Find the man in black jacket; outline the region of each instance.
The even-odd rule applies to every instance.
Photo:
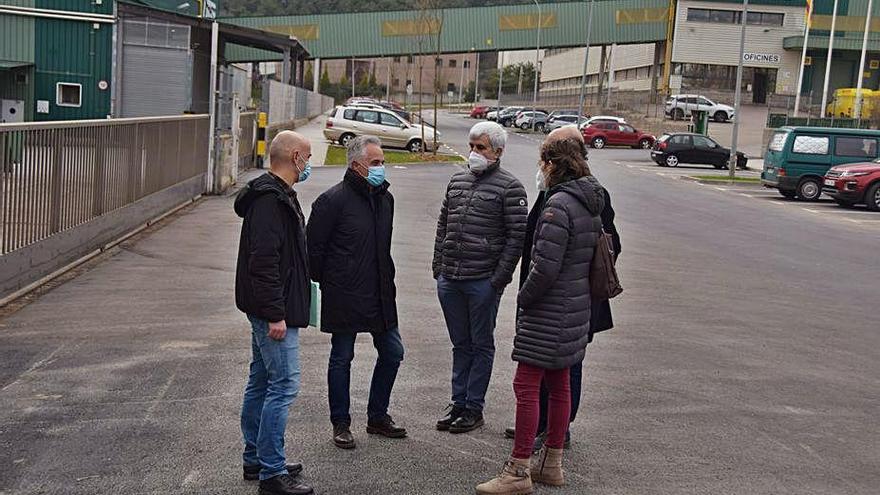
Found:
[[[507,133],[498,123],[482,122],[473,126],[469,134],[470,153],[467,169],[454,174],[449,183],[438,220],[432,267],[453,350],[452,380],[452,401],[445,416],[436,423],[437,430],[459,433],[469,432],[483,425],[483,410],[494,359],[494,330],[498,307],[503,290],[510,282],[521,252],[527,214],[527,198],[522,184],[499,164],[506,143]]]
[[[529,213],[520,269],[520,287],[524,284],[530,268],[531,254],[536,225],[546,200],[546,193],[541,184],[537,184],[539,192],[534,205]],[[594,299],[591,304],[590,333],[589,340],[591,342],[594,334],[613,328],[613,322],[610,301]],[[620,237],[614,222],[615,214],[608,191],[603,186],[604,206],[600,214],[603,230],[611,235],[615,258],[621,253]],[[571,396],[571,407],[569,423],[575,420],[579,407],[582,389],[582,377],[583,361],[571,366],[569,373]],[[576,126],[566,126],[551,132],[545,141],[572,139],[577,141],[582,153],[587,157],[587,149],[582,135]],[[539,450],[543,442],[543,436],[546,430],[549,393],[546,387],[542,386],[540,398],[540,410],[537,439],[535,445],[535,450]],[[505,429],[505,436],[512,439],[516,435],[513,427]],[[567,431],[565,441],[566,449],[570,444],[570,435]]]
[[[300,375],[298,331],[309,324],[310,288],[303,216],[293,185],[308,178],[311,149],[308,141],[295,132],[285,131],[275,136],[270,147],[270,172],[251,181],[240,191],[235,201],[235,212],[244,219],[241,232],[236,272],[236,306],[247,315],[252,327],[252,361],[241,414],[241,425],[245,446],[243,457],[245,480],[260,480],[260,495],[312,494],[312,489],[294,479],[302,469],[301,464],[287,464],[284,451],[284,436],[289,408],[299,391]]]
[[[332,334],[328,373],[328,395],[334,443],[339,448],[355,448],[355,442],[350,430],[350,370],[357,333],[370,333],[378,353],[369,393],[367,432],[391,438],[404,438],[407,430],[397,426],[388,414],[390,397],[404,350],[398,327],[396,302],[395,269],[391,254],[391,243],[394,201],[384,176],[384,156],[379,139],[369,136],[354,138],[348,145],[347,154],[349,166],[342,181],[325,192],[314,202],[307,226],[311,279],[321,284],[321,331]]]

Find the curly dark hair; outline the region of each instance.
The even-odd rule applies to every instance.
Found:
[[[591,175],[591,172],[585,158],[585,145],[575,138],[566,138],[543,143],[541,150],[540,157],[544,164],[544,171],[548,188],[572,180]]]

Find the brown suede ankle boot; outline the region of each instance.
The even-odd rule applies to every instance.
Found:
[[[501,473],[493,479],[476,487],[476,493],[480,495],[528,495],[534,492],[529,472],[529,459],[518,459],[511,457],[505,464]]]
[[[562,466],[563,453],[563,449],[555,449],[544,446],[538,455],[531,460],[531,477],[532,481],[554,486],[560,486],[564,485],[564,478]]]

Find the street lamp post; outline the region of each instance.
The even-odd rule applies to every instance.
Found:
[[[503,52],[499,51],[499,57],[498,80],[497,101],[496,105],[498,108],[497,112],[500,111],[501,107],[502,83],[504,66],[503,59]]]
[[[741,90],[743,70],[745,42],[749,0],[744,0],[741,21],[741,34],[738,65],[736,79],[734,112],[735,116],[733,127],[732,135],[731,156],[728,163],[729,173],[729,177],[732,181],[735,177],[735,173],[737,164],[737,150],[739,125],[741,118],[740,112],[741,100]]]
[[[590,0],[589,5],[586,36],[586,50],[582,75],[579,99],[579,104],[576,125],[579,127],[585,103],[585,93],[587,77],[588,66],[590,47],[594,0]]]
[[[536,118],[535,114],[537,103],[538,87],[539,69],[540,49],[541,27],[542,20],[541,17],[541,9],[537,0],[533,0],[538,10],[537,34],[536,49],[534,73],[533,103],[532,108],[532,129],[534,129],[534,125]]]

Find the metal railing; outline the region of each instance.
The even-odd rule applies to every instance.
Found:
[[[2,175],[0,182],[0,255],[7,254],[94,219],[206,172],[209,121],[206,115],[130,119],[12,124],[0,124],[0,168]]]

